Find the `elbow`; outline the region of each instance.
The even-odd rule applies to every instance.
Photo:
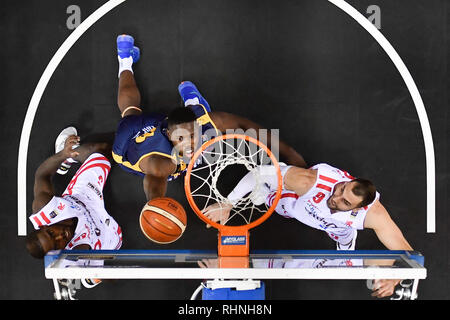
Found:
[[[40,181],[44,179],[50,179],[53,174],[54,173],[46,172],[43,168],[39,167],[36,171],[34,176],[35,184],[37,184],[39,180]]]
[[[155,166],[151,166],[146,174],[145,178],[148,179],[166,179],[168,178],[170,174],[170,170],[165,169],[167,168]]]

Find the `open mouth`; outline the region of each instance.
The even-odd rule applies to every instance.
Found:
[[[187,149],[189,150],[185,150],[183,153],[184,156],[190,158],[192,158],[194,153],[192,149]]]

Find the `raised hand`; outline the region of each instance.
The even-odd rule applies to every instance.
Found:
[[[232,208],[232,204],[220,203],[216,203],[214,204],[209,206],[201,212],[205,215],[204,216],[213,221],[221,224],[225,224],[230,216],[230,212]],[[207,228],[211,228],[211,225],[207,224]]]
[[[70,135],[66,140],[64,145],[64,149],[61,151],[64,156],[65,159],[70,158],[74,158],[78,156],[79,154],[79,152],[75,151],[73,148],[73,146],[79,145],[80,141],[80,137],[75,135]]]

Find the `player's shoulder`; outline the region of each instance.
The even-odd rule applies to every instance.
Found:
[[[173,146],[167,135],[167,128],[163,126],[153,126],[148,129],[138,136],[135,136],[133,140],[134,142],[133,150],[128,150],[128,152],[135,152],[141,157],[147,154],[163,154],[170,157],[173,147]]]
[[[365,208],[365,213],[366,213],[364,221],[364,228],[376,229],[382,226],[391,221],[392,221],[388,212],[378,199],[375,199],[368,208]]]
[[[162,113],[156,112],[145,112],[147,113],[143,113],[140,115],[136,115],[136,118],[140,118],[143,123],[150,122],[154,122],[158,123],[164,121],[167,117],[167,115]]]
[[[302,196],[306,194],[314,185],[316,181],[317,177],[317,170],[311,169],[313,168],[308,169],[292,166],[288,170],[284,176],[284,185],[286,189],[296,191],[297,194]]]
[[[319,169],[331,171],[338,172],[339,170],[339,169],[330,165],[326,163],[319,163],[315,165],[309,168],[312,169],[317,170]]]
[[[35,199],[33,202],[33,212],[32,216],[35,215],[39,214],[44,211],[45,212],[53,209],[56,205],[57,201],[59,197],[53,196],[49,201],[45,201],[45,202],[40,201],[40,202]]]
[[[318,171],[320,176],[323,176],[331,178],[331,179],[339,181],[344,180],[351,180],[355,178],[347,172],[347,171],[330,165],[326,163],[319,163],[310,168]]]

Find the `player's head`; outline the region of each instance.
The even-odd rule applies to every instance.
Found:
[[[187,107],[180,107],[173,110],[168,116],[167,122],[168,126],[168,136],[174,147],[179,155],[184,157],[191,158],[198,145],[200,136],[199,127],[196,121],[196,116],[192,109]]]
[[[376,189],[372,182],[368,180],[359,178],[351,181],[343,182],[337,184],[334,189],[333,193],[329,199],[327,200],[327,204],[330,209],[340,211],[347,211],[367,206],[374,201],[376,194]]]
[[[73,236],[73,232],[71,228],[67,226],[59,224],[55,224],[50,226],[45,226],[28,234],[26,240],[26,246],[27,250],[33,257],[41,259],[51,250],[60,250],[64,249],[69,242]]]

